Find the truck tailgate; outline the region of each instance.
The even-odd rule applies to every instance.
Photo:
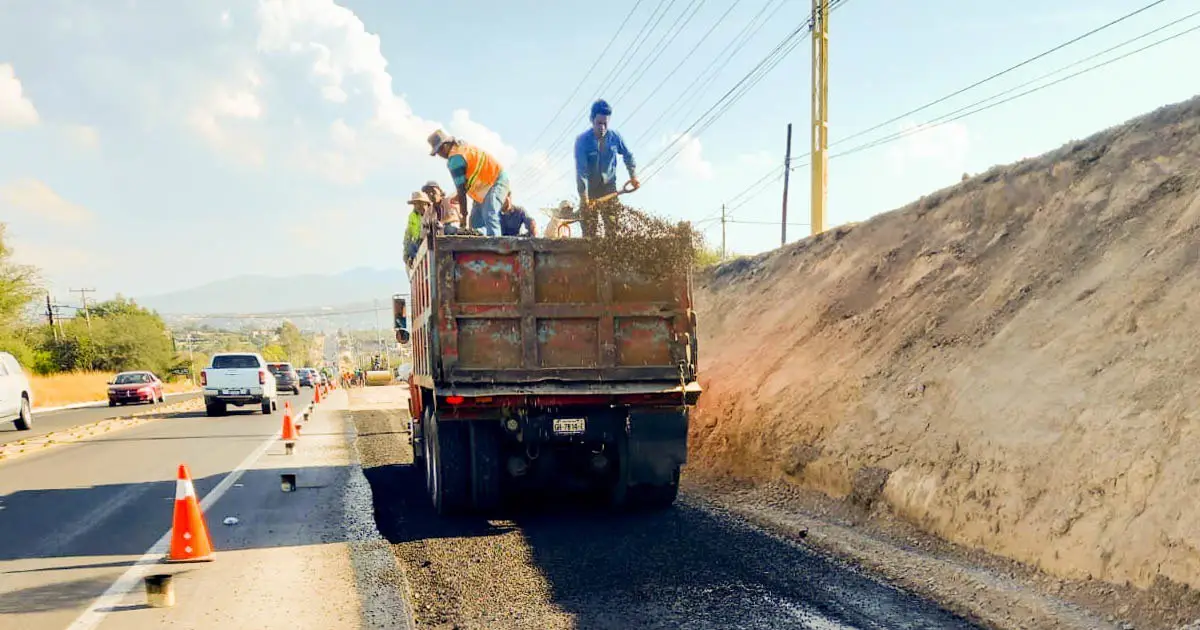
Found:
[[[591,253],[589,242],[581,239],[550,240],[461,237],[438,237],[430,265],[428,256],[414,270],[414,318],[418,370],[426,363],[419,358],[428,352],[436,379],[444,383],[529,383],[543,381],[662,381],[678,383],[691,376],[694,327],[688,270],[680,270],[667,277],[653,277],[601,268]],[[419,280],[422,273],[428,274],[426,283]]]
[[[259,380],[259,370],[246,368],[206,368],[206,387],[210,389],[245,389],[261,387]]]

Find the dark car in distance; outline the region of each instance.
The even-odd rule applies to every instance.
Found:
[[[291,363],[285,362],[269,362],[267,368],[275,376],[277,389],[279,391],[290,391],[295,394],[299,394],[301,385],[301,377]]]
[[[309,368],[300,368],[299,373],[300,385],[304,387],[314,387],[316,380],[315,378],[316,374],[316,370]]]

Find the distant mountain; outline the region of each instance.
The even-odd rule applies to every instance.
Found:
[[[168,320],[193,319],[182,315],[213,315],[274,313],[295,315],[296,320],[331,319],[321,314],[329,311],[340,312],[373,308],[375,299],[390,314],[389,300],[393,293],[408,293],[408,281],[403,270],[358,268],[331,275],[314,274],[280,277],[261,275],[248,275],[212,282],[193,288],[163,294],[135,297],[139,304],[158,311]],[[223,317],[202,317],[212,325]],[[373,319],[373,312],[362,318],[356,312],[355,319]],[[384,315],[385,326],[391,315]]]

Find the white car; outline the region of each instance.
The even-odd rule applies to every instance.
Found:
[[[0,352],[0,422],[12,421],[18,430],[30,430],[33,422],[32,410],[33,404],[33,396],[29,379],[15,358],[7,352]]]
[[[250,405],[260,405],[263,414],[268,415],[277,409],[276,379],[262,355],[257,353],[227,352],[213,355],[208,367],[202,370],[200,374],[207,416],[224,416],[228,405],[239,407]]]

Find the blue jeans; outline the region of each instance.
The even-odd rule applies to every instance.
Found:
[[[482,204],[473,202],[469,218],[469,227],[482,232],[488,236],[501,236],[500,219],[500,211],[505,199],[508,195],[510,188],[507,173],[502,171],[496,182],[485,196]]]

